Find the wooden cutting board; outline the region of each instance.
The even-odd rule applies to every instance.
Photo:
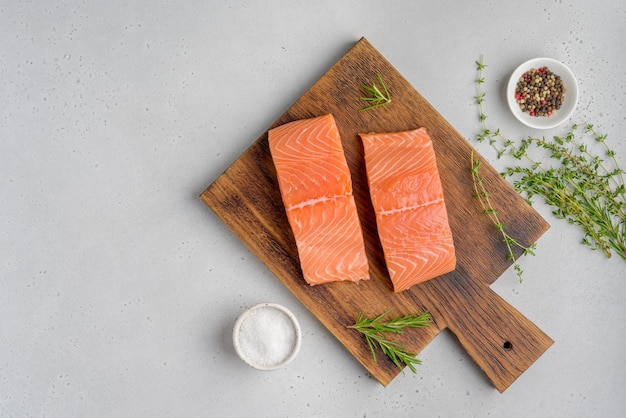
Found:
[[[362,335],[348,328],[360,312],[372,318],[392,308],[399,315],[429,310],[435,322],[427,328],[407,331],[398,339],[417,354],[443,329],[449,328],[499,391],[507,389],[553,342],[545,333],[491,290],[489,286],[512,264],[502,239],[473,196],[470,163],[471,146],[397,71],[366,39],[362,38],[318,81],[267,129],[295,120],[330,113],[335,117],[353,178],[353,185],[370,263],[371,279],[360,283],[342,282],[310,287],[303,281],[296,246],[283,206],[265,131],[238,159],[201,194],[201,198],[276,276],[328,329],[381,384],[386,385],[401,371],[382,354],[374,361]],[[369,195],[362,148],[358,133],[403,131],[425,126],[433,140],[457,254],[457,267],[455,271],[419,285],[399,294],[393,292],[378,237],[374,214]],[[493,203],[509,233],[524,245],[531,245],[550,227],[484,159],[481,169]],[[377,72],[381,75],[393,99],[389,106],[362,112],[362,85],[375,83]]]

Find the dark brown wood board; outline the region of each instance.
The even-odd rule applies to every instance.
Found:
[[[482,160],[481,172],[494,204],[509,233],[524,245],[535,243],[549,226],[479,154],[366,39],[362,38],[280,117],[268,129],[295,120],[331,113],[335,117],[353,179],[354,192],[363,228],[372,279],[360,283],[342,282],[313,286],[306,285],[301,273],[296,246],[283,206],[265,131],[241,156],[199,196],[215,213],[381,384],[386,385],[401,371],[380,352],[375,363],[362,334],[346,327],[352,325],[360,311],[371,318],[393,308],[396,315],[428,310],[432,314],[433,324],[427,328],[405,331],[398,339],[417,354],[442,330],[448,328],[499,391],[504,391],[553,343],[552,339],[488,287],[512,265],[501,237],[474,197],[470,168],[471,153]],[[397,294],[393,292],[378,237],[373,209],[371,205],[359,133],[404,131],[425,126],[433,141],[454,239],[457,258],[457,270]],[[375,83],[377,72],[381,75],[393,99],[388,106],[362,112],[362,84]]]

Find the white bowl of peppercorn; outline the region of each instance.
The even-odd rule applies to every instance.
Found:
[[[547,129],[555,127],[561,124],[569,118],[575,109],[578,99],[578,88],[576,78],[569,68],[559,61],[551,58],[536,58],[525,62],[515,69],[509,80],[507,88],[507,101],[513,115],[521,122],[530,127],[538,129]]]

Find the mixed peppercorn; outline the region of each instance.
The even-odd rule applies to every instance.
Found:
[[[515,98],[522,111],[527,113],[531,116],[551,116],[554,111],[560,108],[563,102],[565,90],[561,77],[555,74],[546,67],[540,68],[533,68],[522,75],[519,80],[515,92]]]

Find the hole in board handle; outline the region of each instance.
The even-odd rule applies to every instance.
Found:
[[[513,346],[513,344],[509,341],[504,341],[503,345],[502,346],[504,350],[508,351],[512,350]]]

